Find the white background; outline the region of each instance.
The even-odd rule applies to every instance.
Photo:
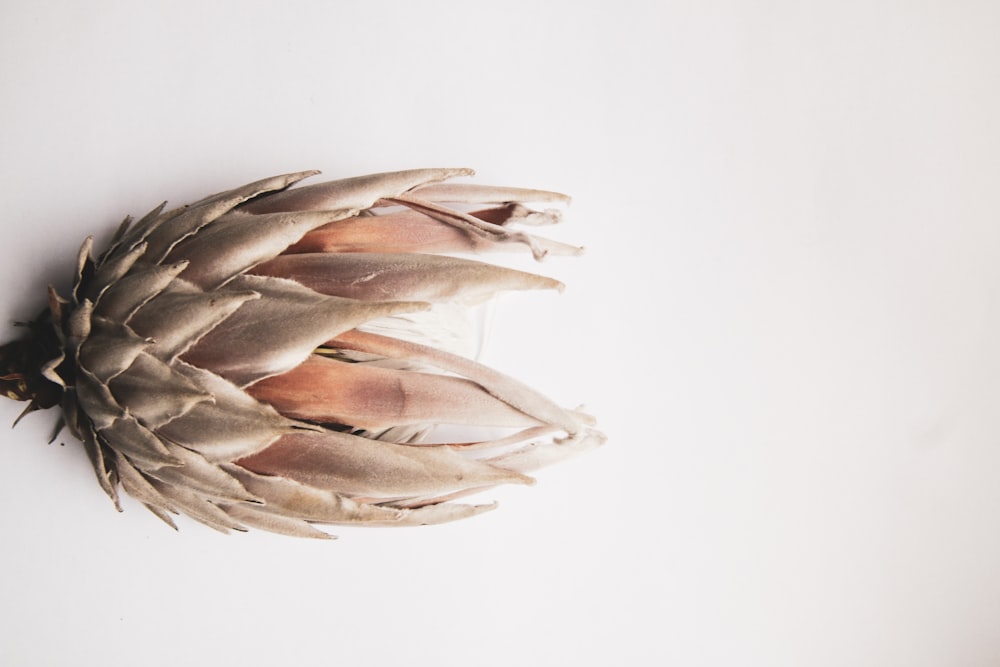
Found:
[[[0,313],[7,320],[33,316],[48,282],[64,285],[83,236],[105,238],[125,213],[143,213],[166,197],[176,204],[270,174],[318,167],[331,177],[422,166],[475,166],[482,182],[545,187],[575,195],[561,238],[588,246],[583,259],[554,258],[535,268],[568,282],[566,294],[524,294],[501,301],[487,360],[572,406],[585,401],[611,439],[599,452],[540,474],[538,486],[491,492],[503,505],[493,514],[448,526],[397,530],[338,530],[337,542],[316,542],[255,533],[225,537],[185,519],[175,534],[133,501],[118,515],[99,489],[78,444],[44,445],[55,415],[32,415],[0,442],[0,663],[11,665],[499,665],[578,664],[969,666],[1000,664],[1000,226],[1000,77],[1000,8],[993,2],[212,2],[42,1],[0,5],[0,206],[3,234]],[[21,407],[0,407],[0,422],[10,423]]]

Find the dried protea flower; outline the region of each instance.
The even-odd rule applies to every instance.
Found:
[[[530,482],[529,472],[602,443],[587,415],[560,407],[537,392],[456,352],[464,334],[455,330],[456,313],[501,291],[561,287],[555,280],[444,254],[526,245],[536,257],[578,249],[512,230],[510,225],[555,223],[558,211],[529,209],[520,202],[564,203],[565,196],[545,191],[441,183],[448,178],[473,174],[465,169],[424,169],[361,177],[287,189],[316,171],[268,178],[165,213],[163,204],[134,224],[126,218],[106,251],[94,260],[89,239],[81,249],[72,293],[65,299],[50,288],[47,311],[28,325],[29,336],[0,348],[3,388],[9,397],[30,402],[25,412],[60,405],[65,425],[84,445],[102,487],[118,506],[118,485],[169,524],[178,511],[219,530],[255,528],[301,536],[327,537],[313,524],[417,525],[470,517],[494,506],[448,502],[498,484]],[[440,423],[507,428],[500,434],[465,442],[435,442],[434,427]]]

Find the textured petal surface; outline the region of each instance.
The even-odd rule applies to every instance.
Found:
[[[404,358],[433,365],[442,370],[452,372],[469,378],[506,403],[543,422],[556,425],[571,433],[579,432],[589,425],[588,421],[579,414],[566,410],[527,386],[492,369],[467,359],[418,344],[355,330],[341,335],[332,342],[332,346],[346,348],[388,357]]]
[[[257,507],[245,505],[227,505],[223,507],[226,514],[248,527],[253,527],[288,536],[321,539],[334,539],[331,535],[316,528],[306,521],[284,515],[266,511]]]
[[[189,264],[181,276],[204,289],[214,289],[259,263],[274,257],[315,228],[353,215],[356,211],[348,210],[312,211],[263,215],[235,214],[228,215],[217,221],[201,233],[178,244],[169,254],[168,261],[175,262],[185,261]]]
[[[289,248],[288,253],[309,252],[343,253],[366,252],[418,252],[429,253],[452,252],[479,252],[500,244],[492,244],[486,239],[468,233],[452,225],[447,225],[414,211],[407,210],[377,215],[359,216],[323,226],[306,234],[300,241]]]
[[[180,465],[161,467],[144,471],[150,476],[170,486],[195,492],[204,498],[224,501],[261,503],[261,500],[250,493],[230,474],[197,453],[171,443],[165,443],[171,455]]]
[[[107,320],[94,318],[92,322],[94,326],[89,336],[82,342],[78,351],[78,363],[100,381],[105,383],[131,366],[137,357],[151,347],[152,341],[137,335],[128,328],[113,324]]]
[[[134,268],[125,276],[105,290],[95,304],[95,315],[103,317],[110,321],[125,322],[143,305],[166,288],[187,266],[186,261],[173,264],[161,265],[143,265]]]
[[[408,196],[398,196],[391,200],[427,216],[491,243],[511,243],[522,244],[528,247],[537,260],[550,253],[576,255],[582,253],[582,249],[550,241],[546,241],[520,231],[512,231],[504,226],[494,224],[485,220],[426,201]]]
[[[321,295],[292,281],[250,276],[242,276],[231,284],[236,289],[252,290],[262,298],[247,302],[197,343],[184,357],[187,362],[212,371],[241,386],[245,386],[259,379],[287,371],[295,367],[325,341],[366,321],[391,314],[425,309],[428,304],[404,302],[363,302]]]
[[[174,359],[227,319],[245,303],[259,298],[259,294],[252,290],[217,292],[205,292],[189,283],[177,280],[172,283],[170,289],[155,297],[129,319],[128,324],[136,333],[152,340],[151,352],[162,359]]]
[[[471,176],[474,172],[470,169],[445,169],[434,168],[410,170],[369,175],[344,179],[293,189],[252,202],[241,208],[252,213],[265,213],[312,210],[356,209],[361,210],[372,207],[382,198],[398,196],[418,186],[459,176]]]
[[[563,285],[555,280],[529,273],[460,258],[410,253],[360,253],[335,256],[324,252],[281,256],[253,268],[255,274],[289,278],[323,294],[363,300],[407,299],[433,301],[456,300],[469,303],[477,303],[505,290],[560,289]]]
[[[128,415],[115,420],[107,426],[96,431],[100,440],[117,452],[123,454],[147,470],[159,469],[182,465],[183,461],[176,449],[163,442],[154,434]]]
[[[214,402],[214,394],[206,387],[193,382],[171,365],[151,355],[143,353],[139,355],[128,369],[114,377],[109,383],[109,388],[119,404],[125,406],[131,415],[148,428],[154,429],[188,412],[199,403]]]
[[[247,389],[251,395],[291,417],[322,422],[332,422],[370,430],[379,430],[401,425],[446,423],[514,427],[538,424],[535,420],[496,398],[471,381],[454,377],[342,362],[313,355],[298,367],[284,374],[263,380]]]
[[[124,220],[107,250],[95,260],[89,238],[78,252],[75,284],[68,300],[50,290],[49,306],[59,350],[44,366],[45,377],[64,389],[63,410],[67,425],[83,442],[101,486],[116,503],[118,485],[171,527],[178,512],[222,532],[257,528],[300,537],[329,538],[312,524],[395,526],[425,525],[470,517],[493,509],[495,504],[457,504],[448,501],[501,484],[531,484],[526,473],[603,443],[587,415],[564,409],[523,384],[463,357],[476,349],[468,308],[502,291],[563,288],[557,280],[439,253],[529,248],[535,256],[578,253],[580,249],[524,233],[517,226],[558,223],[558,209],[532,210],[524,203],[568,204],[566,196],[541,190],[443,183],[447,178],[472,175],[468,169],[416,169],[290,188],[316,171],[266,178],[169,211],[161,204],[137,222]],[[449,444],[427,444],[436,425],[443,423],[509,429],[506,437]]]
[[[475,203],[479,204],[517,202],[554,203],[568,204],[571,199],[568,195],[544,190],[463,183],[434,183],[414,189],[412,193],[416,196],[430,201],[442,203]]]
[[[298,430],[304,426],[281,416],[272,406],[261,403],[228,381],[210,372],[185,364],[178,364],[177,370],[198,386],[212,395],[214,400],[199,403],[182,416],[159,427],[157,433],[172,442],[198,452],[210,462],[230,461],[259,451],[284,434]]]
[[[345,433],[327,432],[294,434],[283,437],[262,452],[236,462],[241,466],[258,474],[282,476],[319,488],[355,496],[392,498],[448,492],[453,490],[504,483],[531,483],[531,479],[520,474],[467,458],[449,446],[410,446],[365,439]]]
[[[319,172],[307,171],[264,179],[232,190],[208,197],[196,203],[173,212],[167,212],[151,220],[145,225],[137,226],[129,240],[147,243],[147,254],[147,260],[159,263],[176,244],[194,234],[238,205],[262,193],[281,190],[302,179]]]

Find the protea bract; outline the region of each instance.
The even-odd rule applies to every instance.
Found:
[[[528,482],[532,470],[601,444],[602,438],[587,415],[560,407],[532,389],[464,356],[461,311],[501,291],[561,287],[552,279],[453,256],[513,245],[525,246],[537,256],[578,250],[516,230],[514,226],[556,222],[558,211],[528,209],[521,201],[561,204],[565,196],[543,191],[443,183],[451,177],[472,175],[466,169],[420,169],[289,188],[315,171],[268,178],[167,212],[162,205],[135,223],[126,218],[106,251],[94,259],[89,239],[80,252],[73,291],[64,298],[50,288],[47,311],[28,325],[29,336],[0,348],[4,389],[9,397],[29,401],[27,411],[60,405],[65,426],[82,441],[102,488],[117,504],[119,486],[169,524],[178,511],[222,531],[255,527],[292,535],[326,537],[314,524],[418,525],[469,517],[494,506],[453,503],[455,498],[499,484]],[[436,442],[433,427],[441,423],[507,428],[499,435],[462,442]]]

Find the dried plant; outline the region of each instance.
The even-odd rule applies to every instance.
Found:
[[[101,486],[117,505],[119,486],[171,526],[178,511],[222,531],[252,527],[299,536],[328,537],[313,524],[418,525],[469,517],[494,507],[448,502],[498,484],[531,482],[528,472],[599,445],[604,439],[584,413],[563,408],[523,384],[463,356],[463,311],[500,291],[560,288],[558,281],[451,255],[521,245],[536,255],[578,253],[578,249],[515,230],[517,226],[557,222],[558,210],[532,210],[520,202],[563,204],[566,196],[544,191],[444,183],[449,178],[473,174],[466,169],[424,169],[359,177],[290,189],[313,171],[264,179],[167,212],[162,205],[135,223],[126,218],[106,251],[94,260],[89,238],[80,252],[73,292],[65,299],[50,288],[47,311],[27,326],[30,335],[0,348],[3,387],[9,398],[30,401],[25,412],[60,405],[65,426],[82,441]],[[507,428],[504,437],[464,442],[434,442],[433,428],[440,423]]]

